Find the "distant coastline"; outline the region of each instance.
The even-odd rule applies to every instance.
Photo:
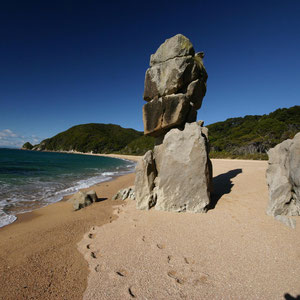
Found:
[[[81,152],[74,150],[65,151],[63,150],[58,151],[50,150],[36,150],[21,148],[13,148],[15,149],[28,151],[39,152],[59,153],[74,154],[85,155],[98,156],[115,158],[119,159],[128,160],[135,162],[137,162],[140,158],[144,157],[141,155],[135,155],[117,154],[105,154],[89,152]]]

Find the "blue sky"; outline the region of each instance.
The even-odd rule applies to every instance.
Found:
[[[171,1],[114,1],[103,5],[103,1],[37,1],[11,1],[0,1],[0,146],[19,146],[25,141],[36,143],[78,124],[91,123],[111,123],[143,131],[142,117],[144,74],[149,65],[149,58],[164,40],[178,33],[186,35],[192,42],[196,51],[205,51],[204,61],[208,74],[207,93],[197,117],[207,124],[249,114],[266,114],[278,108],[299,105],[300,65],[300,0],[275,1]]]

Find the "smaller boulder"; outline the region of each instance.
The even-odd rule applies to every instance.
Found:
[[[123,201],[127,199],[128,198],[132,200],[135,200],[135,197],[134,186],[129,187],[124,189],[122,189],[116,194],[112,197],[112,200],[121,200]]]
[[[92,191],[86,192],[80,191],[73,195],[68,201],[72,203],[73,204],[73,208],[75,211],[90,205],[94,202],[96,202],[98,199],[97,195],[95,191],[91,190]]]

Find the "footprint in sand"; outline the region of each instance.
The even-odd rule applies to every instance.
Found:
[[[194,286],[206,284],[208,284],[208,276],[204,275],[201,275],[199,278],[194,280],[193,283]]]
[[[121,269],[117,271],[116,270],[116,274],[121,277],[125,277],[129,274],[128,273],[125,269]]]
[[[146,237],[144,235],[142,238],[143,243],[144,242],[145,242]]]
[[[132,298],[136,298],[136,294],[135,290],[133,286],[132,286],[128,288],[128,292],[131,297]]]
[[[85,247],[88,249],[90,249],[90,244],[89,244]]]
[[[172,257],[173,256],[169,255],[167,257],[167,261],[170,265],[172,258]]]
[[[163,244],[157,244],[156,246],[158,247],[156,248],[163,249],[165,248],[165,245]]]
[[[94,268],[96,272],[99,272],[100,270],[100,265],[98,263],[97,266]]]
[[[93,238],[93,234],[91,233],[89,233],[88,236],[91,240]]]
[[[186,264],[190,264],[189,260],[187,259],[189,258],[184,257],[184,261]]]
[[[97,258],[96,254],[94,253],[96,252],[91,252],[91,257],[95,259]]]
[[[177,271],[172,270],[168,272],[167,275],[172,278],[176,281],[176,283],[180,284],[184,284],[185,280],[184,279],[179,277],[176,272]]]

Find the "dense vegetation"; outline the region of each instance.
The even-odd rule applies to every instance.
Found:
[[[242,156],[246,158],[262,159],[267,158],[266,151],[273,147],[284,140],[289,138],[293,138],[296,133],[300,131],[300,106],[295,106],[288,109],[287,108],[279,109],[267,115],[260,116],[258,115],[227,119],[226,121],[215,123],[207,126],[209,129],[209,136],[211,148],[211,157],[221,158],[224,157],[231,157],[233,158]]]
[[[210,157],[215,158],[234,158],[257,159],[267,159],[266,151],[277,144],[288,138],[293,138],[296,133],[300,131],[300,106],[295,106],[288,109],[279,109],[267,115],[260,116],[258,115],[227,119],[226,121],[216,123],[208,125],[211,150]],[[142,132],[137,131],[133,129],[126,129],[117,125],[109,124],[92,124],[77,125],[49,139],[44,140],[40,144],[33,147],[33,150],[72,151],[73,150],[81,152],[106,153],[116,153],[138,155],[143,155],[148,149],[153,149],[155,141],[154,138],[144,136]],[[31,143],[26,143],[23,147],[32,147]]]
[[[125,129],[120,126],[111,124],[100,124],[93,123],[89,124],[77,125],[51,138],[44,140],[38,145],[34,146],[34,150],[66,151],[71,151],[101,153],[122,153],[140,155],[138,154],[143,154],[149,149],[153,148],[154,144],[154,139],[144,137],[142,132],[137,131],[133,129]]]

